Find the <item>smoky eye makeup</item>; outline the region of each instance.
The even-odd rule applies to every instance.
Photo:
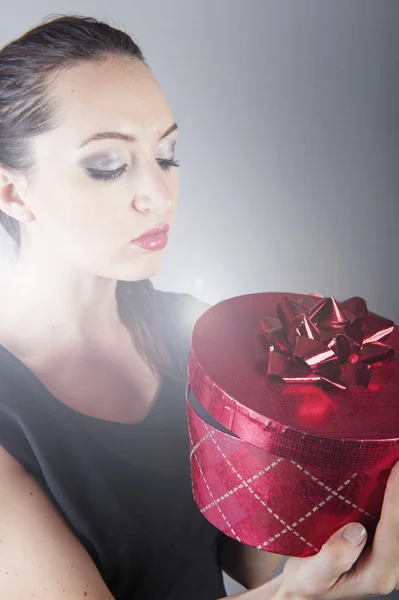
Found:
[[[118,179],[127,171],[131,161],[126,162],[126,154],[115,150],[111,151],[97,153],[81,160],[80,164],[91,178],[97,180],[110,181]],[[179,163],[175,158],[175,152],[176,140],[166,140],[156,149],[155,159],[160,169],[166,172],[173,167],[178,167]]]
[[[165,141],[161,144],[158,146],[156,154],[157,158],[168,160],[173,160],[175,152],[176,143],[175,139],[171,141]]]
[[[92,179],[109,181],[117,179],[127,171],[128,163],[124,162],[125,157],[120,152],[114,151],[108,151],[95,154],[85,158],[79,164],[85,169],[87,173]]]
[[[166,141],[162,144],[160,146],[157,151],[156,160],[161,169],[165,171],[169,171],[171,167],[179,167],[179,162],[175,158],[175,151],[176,141],[174,140],[172,141]]]
[[[123,158],[120,152],[112,151],[99,153],[87,157],[80,162],[82,166],[88,169],[101,170],[114,170],[121,166],[121,164],[125,162],[125,155]]]

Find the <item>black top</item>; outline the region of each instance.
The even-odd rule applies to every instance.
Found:
[[[185,384],[165,377],[160,396],[149,415],[139,424],[122,424],[84,415],[57,400],[21,361],[0,346],[0,444],[32,474],[61,512],[80,541],[88,551],[112,594],[118,600],[214,600],[226,595],[221,571],[217,561],[218,532],[201,514],[193,500],[190,474],[188,430],[185,403]],[[191,331],[187,316],[196,312],[197,301],[188,295],[158,292],[163,308],[168,307],[182,354],[188,354]]]

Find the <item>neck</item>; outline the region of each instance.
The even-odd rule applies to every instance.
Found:
[[[4,330],[4,326],[11,331],[25,331],[32,339],[37,341],[50,332],[65,340],[74,340],[86,337],[95,337],[108,331],[115,331],[115,326],[120,323],[116,298],[116,281],[87,274],[74,267],[62,264],[49,253],[35,252],[21,250],[19,258],[0,294],[3,315],[7,315],[7,323],[0,323],[0,330]]]

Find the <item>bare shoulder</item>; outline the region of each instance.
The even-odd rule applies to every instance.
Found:
[[[34,479],[4,448],[0,445],[0,566],[0,597],[12,599],[34,597],[40,598],[45,595],[53,600],[80,599],[86,596],[102,600],[113,600],[111,595],[89,555],[69,527],[48,497]]]

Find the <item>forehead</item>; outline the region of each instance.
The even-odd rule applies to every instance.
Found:
[[[78,135],[80,140],[87,135],[107,130],[117,130],[128,133],[132,133],[138,137],[157,136],[163,133],[173,122],[173,117],[166,99],[160,87],[149,69],[139,60],[128,58],[113,58],[103,62],[82,63],[60,74],[52,85],[51,90],[58,107],[58,122],[64,134],[68,134],[68,137]]]

